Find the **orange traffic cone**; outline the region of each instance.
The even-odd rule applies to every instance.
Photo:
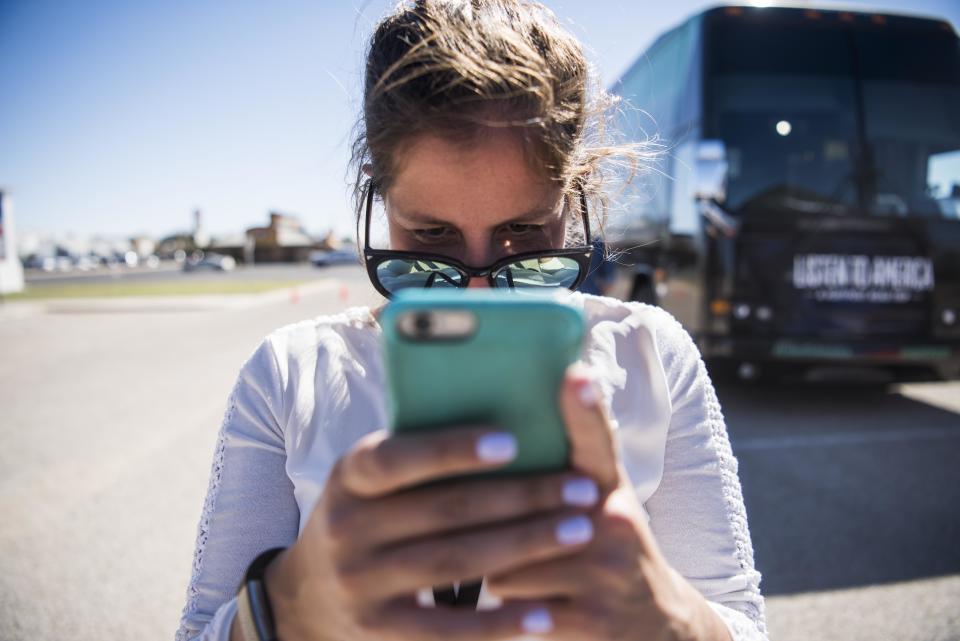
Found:
[[[293,305],[299,303],[300,299],[299,289],[295,287],[290,291],[290,301]]]

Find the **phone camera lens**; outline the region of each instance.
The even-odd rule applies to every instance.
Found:
[[[414,326],[418,335],[422,337],[429,333],[432,324],[430,314],[421,312],[414,317]]]

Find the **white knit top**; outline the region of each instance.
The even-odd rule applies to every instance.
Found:
[[[264,549],[292,544],[306,523],[334,462],[365,434],[386,427],[380,327],[368,307],[356,307],[337,315],[316,317],[278,329],[266,337],[244,365],[230,395],[213,462],[209,486],[198,529],[192,575],[176,640],[227,639],[236,608],[235,592],[249,562]],[[582,356],[599,380],[627,471],[663,555],[707,600],[725,621],[735,641],[767,639],[764,606],[737,469],[717,397],[692,339],[668,313],[656,307],[575,293],[568,300],[585,311],[588,332]],[[478,607],[497,607],[483,588]]]

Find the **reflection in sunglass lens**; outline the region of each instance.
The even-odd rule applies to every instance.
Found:
[[[377,265],[377,275],[380,282],[386,290],[392,293],[407,288],[443,288],[460,287],[463,280],[461,273],[451,266],[444,263],[431,260],[411,259],[389,259]]]
[[[566,257],[538,257],[512,263],[499,270],[493,275],[497,288],[552,288],[556,287],[569,288],[576,280],[580,271],[580,266],[576,260]]]

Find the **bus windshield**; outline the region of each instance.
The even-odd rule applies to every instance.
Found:
[[[727,208],[743,216],[799,213],[837,215],[915,216],[960,219],[960,46],[952,30],[938,28],[941,23],[901,18],[875,23],[856,16],[864,25],[832,19],[797,19],[798,12],[774,11],[756,16],[715,16],[710,24],[705,55],[706,91],[705,136],[726,141],[729,165]]]
[[[872,172],[870,211],[874,214],[960,217],[957,208],[960,204],[960,45],[953,34],[942,30],[899,29],[889,33],[858,32],[856,40],[861,72],[866,137],[870,147],[872,166],[866,169]]]

